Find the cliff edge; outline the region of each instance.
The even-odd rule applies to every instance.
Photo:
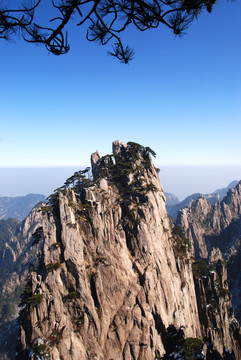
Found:
[[[228,328],[224,336],[213,327],[213,323],[200,318],[206,299],[206,289],[213,284],[205,285],[202,275],[194,282],[192,267],[192,254],[188,240],[170,224],[165,207],[165,198],[157,172],[149,155],[156,155],[150,148],[134,143],[127,144],[116,141],[113,145],[113,154],[100,157],[98,152],[92,154],[92,179],[88,178],[88,170],[75,173],[70,179],[49,198],[49,204],[42,207],[43,217],[38,246],[42,246],[38,267],[30,271],[28,281],[22,296],[22,308],[19,319],[20,329],[20,341],[18,347],[17,359],[30,359],[75,360],[86,359],[111,360],[188,359],[191,353],[201,360],[215,351],[224,360],[225,353],[238,357],[240,353],[238,340],[234,339],[232,330],[228,323],[232,315],[227,313],[227,305],[223,306],[219,326],[224,326],[223,317]],[[207,338],[208,330],[213,333]],[[234,331],[239,332],[238,324]],[[197,302],[196,291],[200,301]]]

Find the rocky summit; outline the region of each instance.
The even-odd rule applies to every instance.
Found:
[[[230,189],[223,200],[212,205],[204,197],[192,202],[190,206],[182,210],[178,216],[178,221],[184,229],[185,234],[190,240],[194,248],[196,258],[205,259],[212,259],[214,254],[221,256],[227,262],[228,274],[228,279],[230,282],[230,288],[232,295],[232,302],[237,318],[241,320],[241,270],[241,220],[241,181],[235,187]]]
[[[16,359],[87,360],[146,360],[175,359],[241,359],[239,322],[234,318],[230,299],[225,265],[217,254],[209,265],[193,260],[193,244],[186,238],[181,228],[170,223],[166,210],[164,193],[159,181],[157,170],[152,163],[151,156],[155,154],[151,149],[132,142],[126,144],[114,141],[112,154],[101,157],[97,151],[91,158],[93,177],[88,176],[89,169],[77,172],[48,198],[48,203],[41,207],[41,226],[35,230],[34,243],[39,247],[38,264],[30,269],[26,285],[21,297],[21,309],[19,319],[20,333]]]
[[[197,200],[192,202],[189,207],[184,208],[178,215],[178,221],[183,227],[187,236],[193,243],[196,257],[208,258],[213,247],[219,247],[223,253],[234,244],[235,241],[241,234],[239,223],[241,219],[241,180],[235,188],[231,188],[221,202],[217,202],[212,206],[206,198],[202,197]]]

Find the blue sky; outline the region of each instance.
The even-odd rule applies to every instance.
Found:
[[[236,166],[238,170],[236,178],[241,178],[240,170],[241,160],[241,48],[240,44],[241,24],[240,20],[241,2],[219,1],[211,14],[205,13],[187,29],[187,34],[180,39],[171,34],[169,30],[161,26],[159,29],[140,33],[132,29],[124,34],[124,40],[136,49],[135,59],[128,65],[121,64],[106,54],[107,48],[85,41],[85,34],[75,29],[69,34],[71,49],[67,55],[57,57],[47,53],[43,47],[27,44],[19,40],[7,43],[0,41],[1,58],[0,63],[0,102],[1,106],[0,123],[0,167],[41,167],[66,166],[79,167],[89,164],[89,155],[98,148],[102,155],[111,152],[111,144],[113,140],[134,141],[150,147],[157,153],[156,164],[160,166],[189,165],[203,165]]]

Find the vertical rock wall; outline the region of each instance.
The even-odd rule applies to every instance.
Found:
[[[161,359],[168,351],[167,333],[169,328],[182,329],[185,337],[202,338],[203,332],[199,318],[190,255],[186,247],[177,252],[177,247],[165,208],[165,199],[156,170],[150,159],[151,150],[134,143],[125,144],[114,142],[114,154],[101,158],[97,155],[92,157],[95,168],[95,181],[88,186],[64,190],[58,194],[51,210],[43,214],[43,249],[38,270],[33,272],[22,297],[25,304],[20,316],[21,339],[18,349],[17,359],[40,358],[71,360],[89,359],[108,360],[135,360]]]

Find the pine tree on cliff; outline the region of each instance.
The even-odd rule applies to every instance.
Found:
[[[141,31],[159,27],[160,24],[164,25],[173,31],[174,34],[179,35],[185,30],[202,11],[206,11],[211,12],[216,0],[154,0],[150,1],[144,0],[131,1],[119,0],[88,0],[84,1],[80,0],[64,0],[57,2],[48,2],[51,4],[45,5],[45,14],[51,14],[48,19],[50,25],[46,25],[41,12],[43,0],[36,0],[32,6],[24,4],[20,7],[9,8],[0,3],[0,38],[7,40],[20,32],[25,40],[30,43],[44,44],[48,51],[56,55],[64,54],[68,52],[70,48],[67,36],[66,26],[75,21],[77,26],[86,29],[87,25],[87,32],[86,36],[87,40],[97,42],[103,45],[110,43],[112,44],[112,50],[108,53],[122,62],[127,63],[133,58],[134,52],[132,48],[123,44],[120,35],[123,32],[131,25]]]

